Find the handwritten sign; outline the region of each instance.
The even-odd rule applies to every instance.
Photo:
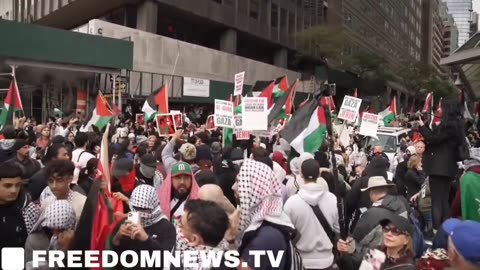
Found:
[[[362,121],[361,124],[359,134],[376,138],[377,136],[378,125],[380,120],[379,116],[375,114],[367,113],[363,113]]]
[[[235,73],[234,80],[235,84],[234,85],[234,96],[242,95],[243,90],[243,86],[244,82],[245,72],[241,72],[236,74]]]
[[[229,101],[215,99],[215,108],[214,119],[215,127],[227,127],[232,128],[234,127],[233,110],[233,103]]]
[[[345,96],[341,107],[338,116],[338,118],[344,120],[352,122],[354,122],[357,116],[362,100],[351,96]]]
[[[250,131],[261,131],[268,130],[268,117],[267,98],[263,97],[245,97],[242,101],[242,120],[243,130]]]

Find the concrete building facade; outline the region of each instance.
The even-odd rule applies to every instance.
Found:
[[[452,15],[450,14],[446,3],[442,2],[440,8],[440,15],[442,19],[443,23],[443,57],[446,57],[453,53],[458,47],[458,30],[456,24]]]
[[[463,45],[470,37],[470,30],[471,14],[473,10],[472,7],[472,0],[441,0],[446,3],[450,14],[452,14],[458,29],[459,35],[459,46]]]
[[[443,74],[444,72],[439,64],[444,52],[443,47],[443,21],[440,15],[440,8],[441,10],[440,0],[422,0],[422,62],[431,65],[438,75]]]
[[[470,37],[477,33],[478,32],[479,14],[476,12],[472,12],[472,14],[470,24]]]

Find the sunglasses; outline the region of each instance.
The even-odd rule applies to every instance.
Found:
[[[406,233],[402,231],[395,227],[385,226],[382,229],[385,234],[390,232],[392,235],[397,236],[402,235],[406,235]]]

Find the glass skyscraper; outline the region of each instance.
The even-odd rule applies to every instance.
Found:
[[[441,0],[446,3],[448,7],[448,11],[453,17],[456,25],[458,29],[458,45],[460,46],[464,44],[469,38],[470,26],[472,7],[472,0]]]

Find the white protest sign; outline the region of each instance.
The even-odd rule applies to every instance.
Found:
[[[243,90],[243,86],[244,82],[245,72],[241,72],[236,74],[235,73],[234,80],[235,85],[234,88],[234,96],[242,95]]]
[[[240,114],[235,114],[234,117],[234,127],[237,129],[242,129],[242,115]]]
[[[250,138],[250,133],[249,131],[237,130],[236,131],[236,140],[249,140]]]
[[[267,98],[263,97],[245,97],[242,101],[242,120],[243,130],[248,131],[263,131],[268,130],[268,117]]]
[[[363,115],[361,124],[359,134],[366,136],[371,136],[369,137],[377,138],[377,134],[378,126],[380,119],[378,115],[374,114],[366,113],[366,111]]]
[[[340,143],[344,146],[350,145],[350,132],[351,130],[344,125],[342,124],[340,125],[335,125],[335,129],[339,139]]]
[[[233,103],[228,101],[215,99],[214,123],[215,127],[227,127],[232,128],[234,127],[233,110]]]
[[[340,119],[352,122],[354,122],[358,113],[361,103],[362,100],[351,96],[345,96],[341,107],[338,116],[339,120]]]

